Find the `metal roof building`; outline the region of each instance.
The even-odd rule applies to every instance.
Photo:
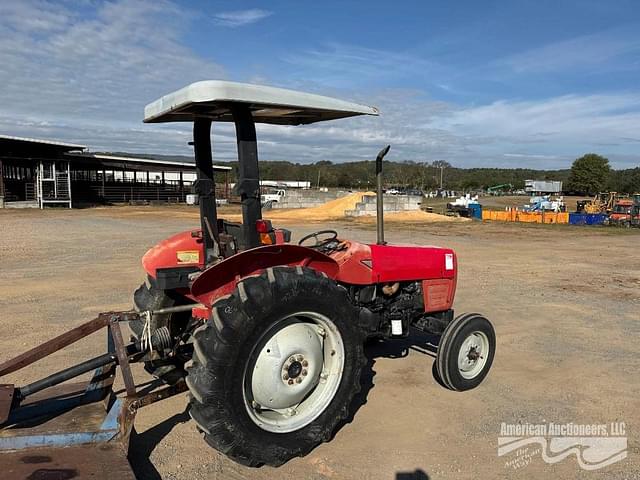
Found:
[[[195,163],[128,156],[103,155],[87,152],[87,146],[56,141],[0,135],[0,207],[36,207],[43,208],[48,205],[70,206],[84,204],[146,202],[184,202],[195,177]],[[221,181],[217,186],[218,198],[229,198],[228,174],[232,167],[214,165],[214,171],[220,172]]]

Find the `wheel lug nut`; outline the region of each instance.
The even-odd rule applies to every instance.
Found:
[[[291,363],[295,362],[295,358],[296,357],[292,356],[288,359],[289,361],[289,363]]]
[[[302,378],[298,377],[296,380],[296,383],[300,384],[302,382]]]
[[[286,373],[284,376],[283,374],[283,380],[285,380],[285,381],[289,379],[289,377]]]
[[[288,381],[288,385],[293,385],[294,382],[293,379],[289,379]]]
[[[297,357],[297,361],[300,362],[301,362],[305,359],[304,358],[302,355],[298,355]]]
[[[308,365],[308,362],[305,360],[302,361],[302,366],[305,367],[309,366]]]
[[[303,375],[301,376],[306,376],[307,374],[307,370],[302,370],[301,374]]]

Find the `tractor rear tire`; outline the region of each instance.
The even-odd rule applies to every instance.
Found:
[[[320,443],[329,441],[336,430],[343,425],[358,403],[354,398],[360,390],[362,369],[367,363],[363,350],[364,332],[358,324],[358,313],[349,300],[345,289],[315,270],[298,266],[269,268],[260,275],[247,277],[240,281],[231,295],[221,298],[214,303],[210,320],[194,332],[194,351],[192,361],[185,365],[187,372],[186,382],[191,394],[190,412],[209,445],[241,464],[254,467],[264,465],[279,466],[292,458],[305,456]],[[300,398],[286,397],[297,390]],[[269,402],[278,402],[287,399],[277,407]]]
[[[133,300],[135,311],[142,312],[175,306],[177,300],[169,295],[163,290],[155,288],[150,280],[141,285],[134,293]],[[145,370],[157,378],[168,384],[174,384],[185,377],[185,373],[182,367],[174,362],[160,359],[145,361]],[[179,318],[183,313],[173,314],[158,314],[152,316],[150,328],[152,332],[162,327],[168,327],[172,335],[175,333],[175,324],[186,322],[183,318]],[[142,319],[129,322],[129,327],[136,339],[140,339],[142,335],[145,323]]]

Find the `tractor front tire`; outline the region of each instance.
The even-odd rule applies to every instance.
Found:
[[[436,370],[441,381],[447,388],[457,391],[465,391],[476,387],[484,380],[490,369],[495,355],[496,339],[494,328],[488,319],[478,313],[468,313],[456,317],[445,329],[440,339],[436,359]]]
[[[295,457],[307,455],[314,447],[329,440],[357,406],[354,398],[360,390],[362,369],[367,364],[363,349],[364,334],[357,321],[357,311],[350,302],[345,289],[315,270],[298,266],[269,268],[262,274],[241,279],[232,294],[215,301],[212,310],[212,318],[194,332],[194,354],[191,362],[186,365],[187,374],[186,381],[192,397],[190,413],[209,445],[241,464],[254,467],[265,465],[278,466]]]

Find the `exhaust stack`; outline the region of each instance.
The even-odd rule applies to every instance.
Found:
[[[377,214],[376,218],[377,222],[377,245],[383,245],[386,243],[384,239],[384,230],[383,207],[383,178],[382,174],[383,166],[383,159],[390,150],[390,145],[386,145],[378,154],[376,158],[376,172],[377,188],[376,192]]]

